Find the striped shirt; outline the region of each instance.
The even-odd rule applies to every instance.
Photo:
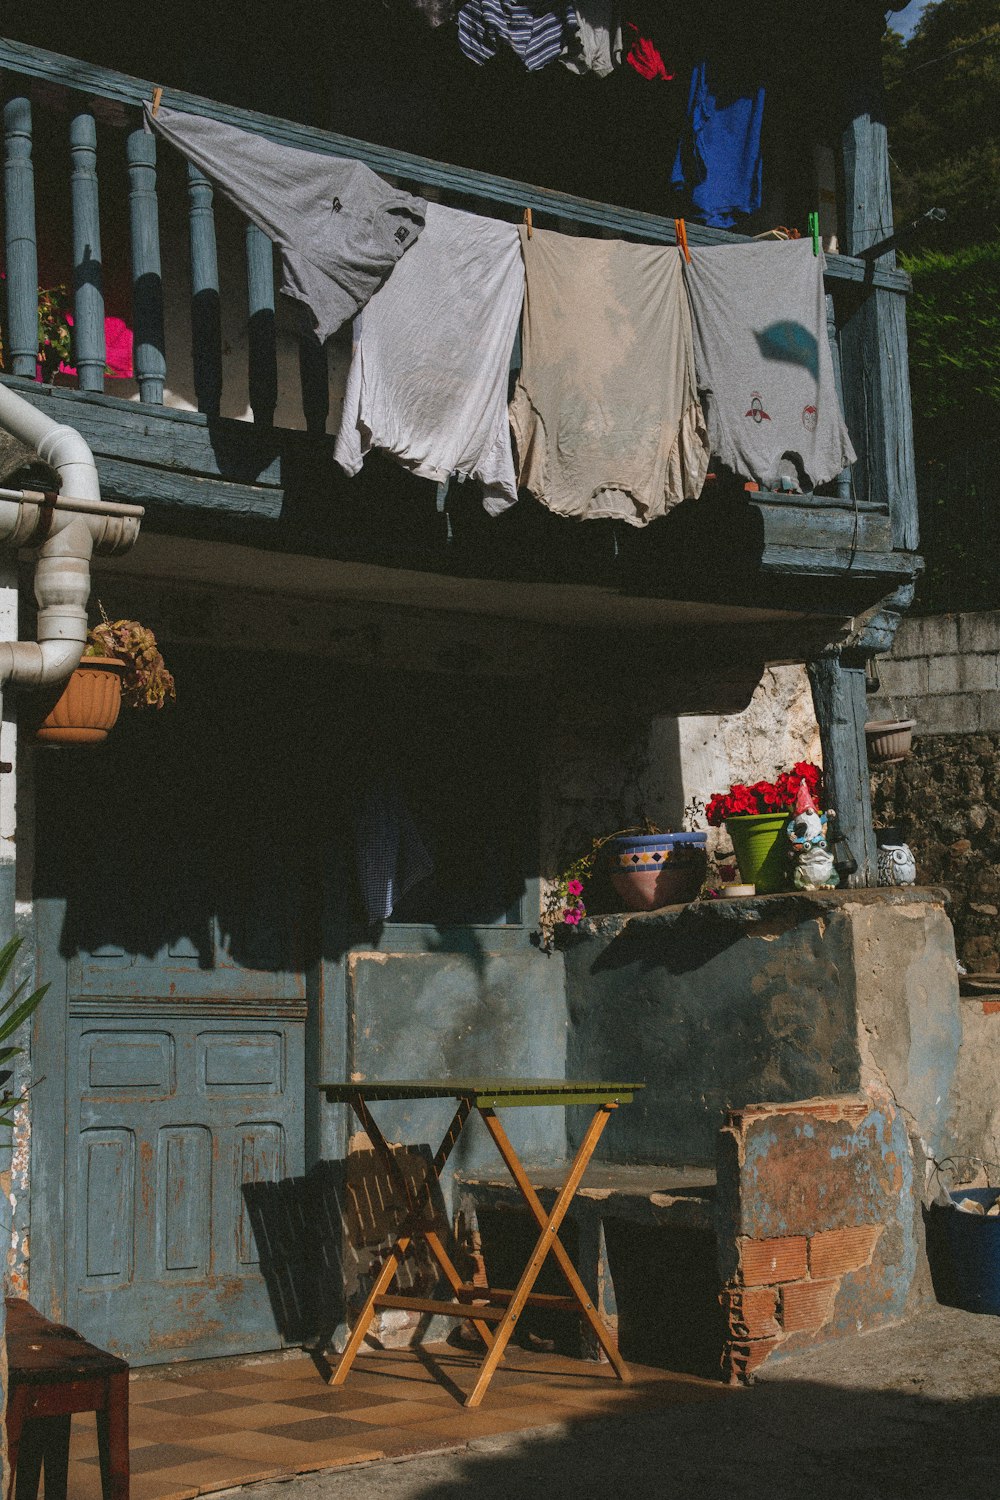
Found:
[[[577,35],[578,23],[575,7],[566,0],[467,0],[458,12],[458,34],[460,47],[468,58],[481,65],[495,56],[501,45],[506,44],[514,51],[529,71],[535,71],[557,59]]]

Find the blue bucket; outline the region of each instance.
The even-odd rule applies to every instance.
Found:
[[[940,1214],[950,1255],[955,1305],[970,1311],[1000,1315],[1000,1217],[988,1218],[954,1209],[942,1208]],[[994,1188],[972,1188],[950,1193],[953,1204],[967,1198],[981,1203],[988,1209],[1000,1196],[1000,1189]]]

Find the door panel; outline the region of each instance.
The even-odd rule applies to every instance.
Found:
[[[307,973],[319,956],[310,903],[322,835],[307,757],[301,750],[301,666],[282,659],[255,658],[255,692],[247,693],[247,658],[171,650],[179,703],[161,714],[124,714],[114,734],[94,756],[38,756],[38,916],[40,977],[54,982],[36,1060],[46,1077],[34,1140],[32,1226],[46,1242],[31,1263],[32,1297],[97,1343],[140,1363],[278,1348],[285,1333],[268,1256],[267,1185],[304,1175],[304,1095]]]
[[[67,1095],[76,1101],[76,1147],[67,1160],[67,1199],[78,1233],[68,1235],[67,1318],[91,1339],[140,1363],[176,1354],[203,1355],[276,1347],[280,1341],[247,1201],[255,1186],[302,1173],[303,1021],[244,1020],[237,1030],[231,1019],[215,1020],[203,1015],[171,1018],[169,1035],[161,1024],[144,1035],[133,1020],[94,1025],[93,1018],[70,1016],[80,1067],[69,1072]],[[112,1076],[116,1058],[123,1063],[121,1076]]]

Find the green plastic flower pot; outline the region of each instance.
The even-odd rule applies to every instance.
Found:
[[[783,832],[789,816],[788,810],[784,812],[737,816],[725,819],[725,828],[732,842],[742,881],[754,884],[758,893],[772,893],[788,889],[790,884],[786,841]]]

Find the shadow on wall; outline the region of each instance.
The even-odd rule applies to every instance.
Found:
[[[283,1341],[328,1347],[337,1329],[356,1312],[369,1289],[371,1273],[388,1250],[406,1206],[401,1194],[373,1153],[360,1150],[345,1160],[319,1162],[307,1175],[270,1182],[244,1182],[242,1191],[277,1329]],[[418,1244],[400,1269],[393,1290],[421,1295],[433,1295],[440,1274],[425,1244]],[[414,1195],[426,1179],[432,1155],[430,1146],[397,1148],[394,1154]],[[431,1203],[433,1221],[446,1244],[452,1239],[441,1189],[436,1184]],[[472,1266],[459,1247],[450,1251],[460,1270],[471,1278]]]
[[[360,897],[357,808],[362,791],[392,777],[434,862],[433,872],[395,903],[393,920],[438,928],[434,951],[452,951],[459,926],[466,956],[481,975],[484,947],[468,924],[518,922],[535,819],[525,727],[504,685],[354,670],[304,655],[165,647],[178,684],[178,702],[162,713],[122,714],[113,736],[89,755],[38,755],[37,898],[66,904],[60,944],[63,956],[94,955],[108,962],[152,959],[163,965],[162,984],[176,979],[178,971],[232,979],[238,969],[289,975],[379,936],[379,928],[366,925]],[[201,627],[211,632],[211,604]],[[95,797],[95,786],[114,790]]]

